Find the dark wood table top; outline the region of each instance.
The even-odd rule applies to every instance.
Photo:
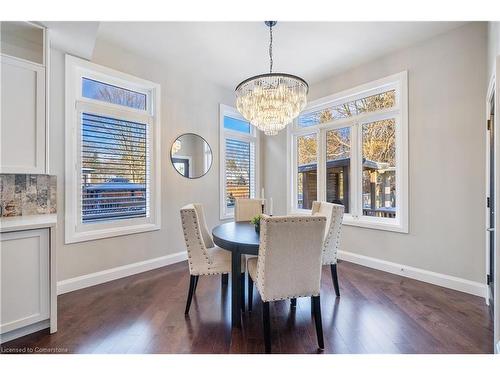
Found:
[[[213,229],[212,233],[215,244],[224,249],[235,252],[239,252],[245,254],[257,255],[260,241],[260,235],[255,230],[254,225],[249,222],[229,222],[217,226]]]

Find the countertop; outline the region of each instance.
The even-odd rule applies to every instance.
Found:
[[[40,215],[33,215],[10,217],[4,217],[0,218],[0,232],[6,232],[22,230],[27,230],[34,229],[55,227],[57,223],[57,214],[42,214]]]

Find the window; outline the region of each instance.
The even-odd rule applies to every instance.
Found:
[[[289,211],[296,212],[311,210],[312,200],[322,200],[345,205],[344,224],[403,232],[407,232],[408,214],[407,194],[408,186],[407,91],[407,73],[403,72],[362,86],[312,102],[302,113],[288,132],[291,150],[292,166]]]
[[[297,185],[297,207],[301,209],[312,209],[312,202],[317,199],[317,134],[308,134],[297,137]]]
[[[160,228],[159,124],[159,108],[160,88],[157,84],[124,74],[71,56],[66,56],[66,199],[65,242],[69,243],[153,230]]]
[[[223,105],[220,105],[220,161],[221,185],[220,190],[221,194],[220,201],[221,203],[220,214],[221,219],[226,219],[234,216],[234,207],[236,198],[255,198],[259,187],[257,168],[259,164],[258,151],[259,144],[256,129],[245,120],[241,116],[234,108]]]
[[[146,110],[146,94],[133,91],[94,80],[88,78],[82,77],[82,95],[83,97],[111,103],[142,110]]]
[[[325,105],[310,112],[304,114],[299,117],[298,122],[298,127],[308,127],[326,123],[331,121],[354,117],[366,113],[372,112],[383,109],[394,107],[396,94],[395,90],[391,90],[355,100],[334,104],[328,103]]]
[[[81,218],[83,223],[131,218],[136,217],[146,217],[147,179],[147,169],[146,162],[147,144],[146,139],[147,125],[84,112],[81,118],[81,132],[82,136],[81,169],[82,182],[81,191]]]
[[[345,205],[345,212],[349,213],[349,205],[350,201],[349,196],[350,169],[351,149],[351,129],[350,126],[326,131],[326,201],[338,204]]]

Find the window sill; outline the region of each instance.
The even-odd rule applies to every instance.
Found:
[[[360,219],[356,219],[349,215],[349,216],[345,215],[343,220],[343,224],[345,225],[363,228],[370,229],[403,233],[408,233],[408,228],[402,224],[398,222],[392,222],[389,220],[384,221],[379,219],[380,220],[373,220],[364,217]]]
[[[391,220],[372,219],[365,217],[358,219],[349,214],[345,214],[343,218],[343,224],[345,225],[369,229],[402,233],[408,234],[408,228],[399,222],[395,222]],[[311,210],[303,209],[295,209],[288,214],[295,215],[311,215]]]
[[[75,243],[93,240],[103,239],[132,234],[135,234],[159,230],[162,228],[159,224],[146,223],[144,224],[140,224],[116,227],[117,228],[107,228],[91,230],[79,232],[66,233],[65,240],[65,244]]]

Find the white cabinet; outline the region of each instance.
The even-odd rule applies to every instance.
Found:
[[[40,322],[47,321],[47,328],[50,315],[49,252],[49,228],[0,233],[1,244],[0,251],[1,272],[0,276],[1,284],[1,299],[0,332],[2,334]]]
[[[43,174],[48,173],[47,156],[47,118],[47,63],[48,49],[46,45],[46,33],[45,29],[37,25],[26,22],[2,22],[0,36],[1,40],[0,71],[1,100],[0,123],[0,173],[12,173]]]
[[[45,68],[37,64],[3,55],[1,59],[1,138],[1,168],[0,173],[12,173],[41,174],[46,173],[45,160],[46,129],[45,124]]]
[[[54,213],[49,215],[37,215],[0,218],[0,344],[25,335],[47,328],[53,333],[57,331],[56,259],[56,249],[55,245],[57,217]]]

